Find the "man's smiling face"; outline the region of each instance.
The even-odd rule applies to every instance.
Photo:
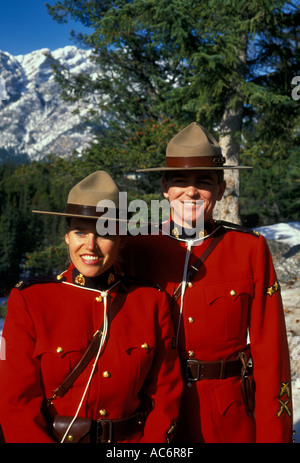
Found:
[[[203,201],[204,213],[204,222],[208,221],[212,216],[213,210],[217,201],[222,199],[226,186],[226,181],[219,182],[217,173],[212,170],[199,170],[191,171],[186,171],[175,171],[166,178],[162,178],[163,191],[164,197],[168,199],[171,204],[174,201],[179,201],[182,205],[186,204],[192,215],[192,223],[195,223],[197,211],[197,201]],[[176,210],[172,210],[173,220],[180,225],[184,225],[181,213],[177,207]]]

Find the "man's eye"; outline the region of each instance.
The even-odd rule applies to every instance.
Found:
[[[173,181],[173,184],[184,184],[185,182],[185,180],[180,178],[176,179],[176,177]]]

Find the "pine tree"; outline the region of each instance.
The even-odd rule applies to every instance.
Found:
[[[68,98],[98,99],[100,112],[93,115],[98,125],[107,126],[108,121],[114,144],[125,144],[152,119],[159,124],[166,118],[179,124],[186,125],[195,120],[210,130],[219,140],[228,164],[238,164],[241,152],[255,156],[264,156],[263,144],[273,151],[276,146],[288,152],[298,139],[296,114],[299,109],[298,103],[291,98],[291,81],[299,72],[299,4],[277,0],[212,0],[208,2],[187,0],[123,0],[111,1],[83,0],[79,1],[65,0],[48,7],[50,13],[58,22],[64,22],[71,18],[79,21],[89,28],[90,33],[73,35],[81,45],[93,48],[93,58],[99,65],[100,73],[96,76],[71,76],[63,69],[56,69],[65,94]],[[227,177],[228,189],[222,207],[230,220],[239,221],[239,173],[235,171]],[[142,153],[139,164],[144,164]],[[272,137],[272,145],[267,141]]]

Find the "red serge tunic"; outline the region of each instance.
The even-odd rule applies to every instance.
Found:
[[[184,387],[182,409],[178,426],[181,430],[177,437],[180,442],[288,442],[292,442],[292,405],[289,355],[280,289],[265,238],[243,229],[226,228],[221,240],[205,261],[191,284],[187,284],[183,299],[178,345],[185,382]],[[165,235],[129,237],[125,251],[126,259],[131,258],[129,272],[154,281],[164,287],[171,298],[174,290],[182,280],[187,252],[187,242]],[[225,379],[201,379],[193,383],[185,378],[186,360],[216,361],[236,358],[237,354],[245,348],[249,333],[256,389],[254,415],[248,417],[243,400],[240,377],[229,377]],[[216,236],[212,233],[200,245],[192,247],[189,264],[194,264]],[[175,333],[179,324],[181,300],[172,306]]]
[[[40,411],[43,399],[51,397],[53,392],[81,358],[94,334],[102,325],[104,316],[103,303],[99,290],[73,283],[71,267],[63,274],[64,278],[60,283],[35,284],[31,286],[12,290],[8,303],[8,308],[3,333],[6,349],[6,360],[0,361],[0,421],[7,442],[52,442],[47,434],[45,421]],[[120,419],[132,416],[141,404],[141,394],[145,394],[153,401],[154,406],[145,423],[144,434],[138,433],[123,442],[166,442],[168,432],[177,419],[182,388],[178,355],[174,345],[174,333],[166,295],[153,287],[131,285],[123,306],[111,323],[108,340],[101,356],[78,416],[99,419]],[[74,416],[91,372],[92,362],[75,382],[65,396],[55,400],[50,408],[51,414]],[[108,296],[108,311],[117,289],[117,275]]]

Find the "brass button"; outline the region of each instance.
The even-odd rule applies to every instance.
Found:
[[[142,349],[148,350],[149,348],[148,344],[147,343],[143,343],[141,346]]]
[[[62,353],[64,351],[62,347],[57,347],[56,352],[58,353]]]
[[[188,322],[192,324],[193,322],[194,324],[194,318],[193,317],[189,317],[188,320]]]
[[[194,357],[195,355],[194,350],[193,352],[192,350],[188,352],[188,356],[190,357]]]
[[[63,279],[63,276],[61,275],[57,275],[56,279],[59,281]]]
[[[188,282],[188,287],[191,288],[193,287],[193,283],[192,282]]]
[[[235,290],[231,290],[230,293],[231,296],[235,296],[236,294]]]
[[[108,413],[106,409],[101,409],[100,411],[99,409],[99,414],[102,416],[108,416]]]
[[[103,377],[106,378],[110,378],[111,377],[111,373],[108,371],[104,371],[103,373]]]
[[[103,300],[102,296],[100,295],[98,296],[94,299],[98,302],[102,302]]]
[[[73,442],[74,438],[72,435],[68,435],[67,437],[67,441],[69,442]]]

